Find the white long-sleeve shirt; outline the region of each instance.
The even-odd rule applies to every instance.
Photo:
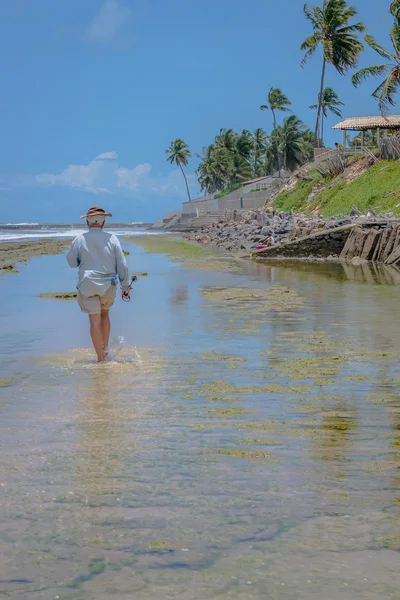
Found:
[[[117,275],[123,291],[129,287],[129,273],[127,263],[118,238],[113,234],[109,233],[98,227],[93,227],[75,239],[67,255],[67,261],[72,268],[79,267],[79,278],[78,289],[85,296],[102,295],[109,289],[110,285],[116,284]]]

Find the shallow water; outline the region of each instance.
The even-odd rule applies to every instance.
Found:
[[[150,273],[138,281],[131,304],[117,302],[113,310],[113,342],[110,362],[99,367],[90,348],[85,316],[80,314],[74,301],[39,299],[37,293],[74,290],[76,273],[66,267],[63,256],[35,258],[17,274],[0,279],[0,358],[1,488],[2,497],[0,590],[5,598],[37,600],[100,600],[134,598],[138,600],[384,599],[399,596],[400,506],[400,340],[397,314],[400,292],[397,271],[325,265],[268,265],[229,261],[183,265],[126,243],[131,269]]]

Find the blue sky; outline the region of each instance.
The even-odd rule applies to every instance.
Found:
[[[186,194],[181,174],[166,162],[164,151],[172,139],[180,137],[186,140],[194,154],[210,142],[221,127],[252,130],[261,126],[271,131],[271,114],[259,110],[270,87],[281,87],[290,98],[295,112],[309,125],[313,126],[314,114],[307,107],[316,101],[321,64],[319,54],[302,70],[300,44],[311,30],[302,13],[303,0],[203,0],[199,3],[176,0],[14,0],[0,3],[0,72],[2,92],[0,96],[1,143],[0,150],[0,222],[73,222],[91,205],[100,205],[112,211],[116,222],[153,221],[168,211],[179,207]],[[374,81],[355,91],[349,77],[340,77],[329,68],[326,83],[336,89],[345,103],[344,116],[379,114],[376,104],[370,97]],[[389,48],[390,0],[355,0],[359,15],[379,41]],[[194,172],[197,166],[195,157],[187,169],[193,196],[199,192]],[[377,56],[370,49],[362,55],[360,66],[377,63]],[[337,138],[329,131],[327,142],[333,143]]]

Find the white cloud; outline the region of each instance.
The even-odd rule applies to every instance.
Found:
[[[110,152],[106,152],[101,154],[97,156],[95,160],[103,160],[107,159],[112,160],[116,160],[117,158],[117,153],[114,151]]]
[[[133,15],[131,9],[123,4],[118,0],[105,0],[98,13],[84,31],[84,37],[86,41],[96,44],[107,45],[117,42],[121,42],[121,37],[124,33],[127,26],[131,20]]]
[[[107,152],[99,155],[87,165],[70,165],[59,174],[54,174],[44,173],[36,177],[37,183],[47,185],[60,185],[79,188],[82,188],[93,193],[106,193],[110,192],[109,187],[113,187],[114,179],[114,174],[117,156],[116,152]]]
[[[185,197],[186,191],[185,184],[179,169],[173,170],[166,176],[160,174],[152,175],[152,166],[148,163],[139,164],[132,168],[123,167],[118,164],[118,157],[116,151],[100,153],[95,159],[85,165],[71,164],[58,174],[44,173],[36,176],[34,184],[44,186],[59,186],[77,188],[92,193],[98,194],[105,193],[153,196],[173,195],[180,199]],[[194,183],[195,176],[188,174],[189,185]]]
[[[147,163],[138,165],[132,169],[123,168],[119,168],[114,171],[117,177],[117,187],[121,189],[127,189],[131,191],[137,191],[140,187],[144,180],[148,178],[152,167]]]

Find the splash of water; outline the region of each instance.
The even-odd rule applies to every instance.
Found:
[[[107,360],[108,363],[130,363],[134,362],[141,366],[143,363],[142,359],[136,347],[137,346],[132,347],[126,342],[123,336],[118,336],[111,341],[108,349]]]

